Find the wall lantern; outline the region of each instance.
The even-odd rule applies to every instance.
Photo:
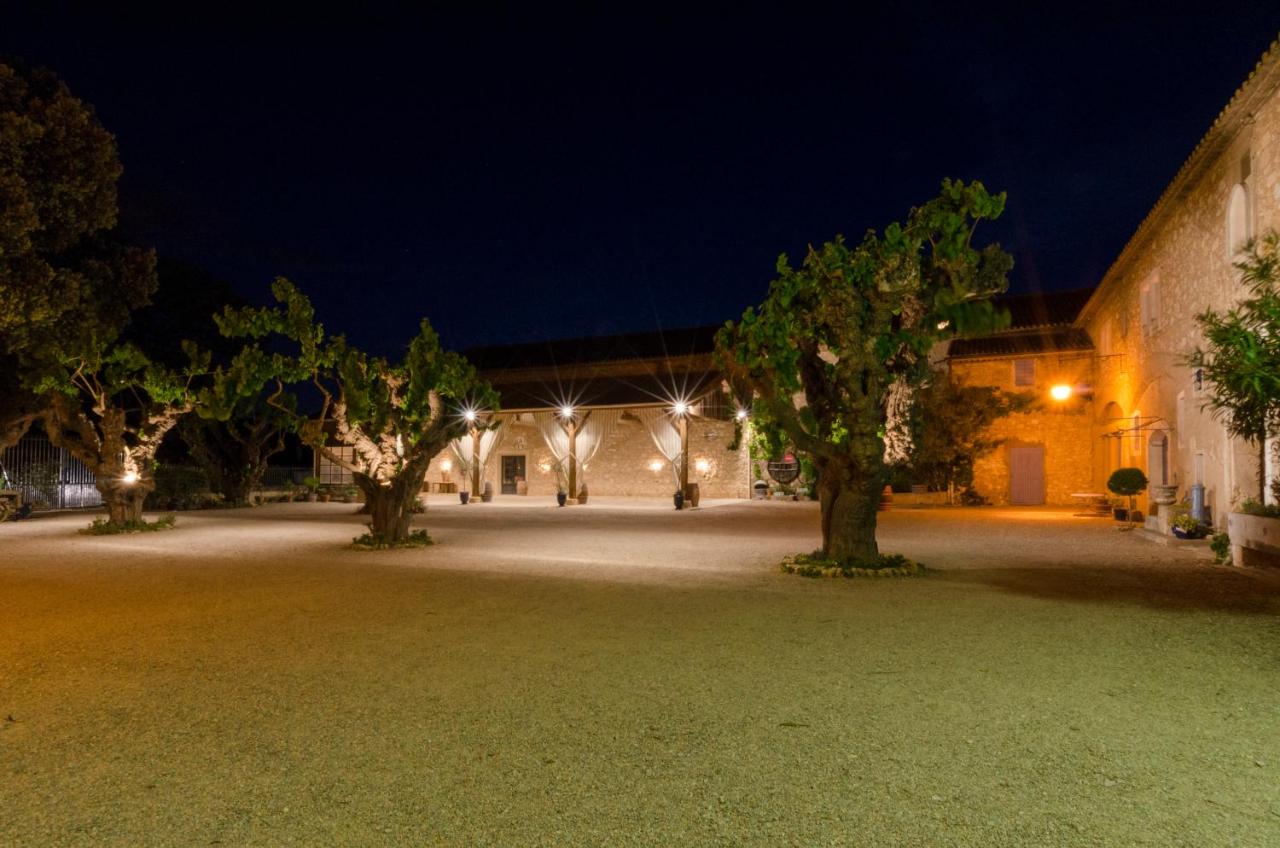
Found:
[[[572,418],[574,411],[572,406],[566,405],[560,408],[559,412],[560,416],[566,419]]]
[[[685,416],[689,411],[689,404],[685,401],[681,400],[674,403],[673,408],[673,413],[677,416]]]
[[[443,473],[448,474],[452,469],[452,462],[448,459],[443,459],[440,464],[440,469]]]
[[[1073,393],[1073,388],[1067,384],[1057,384],[1051,387],[1050,392],[1051,397],[1057,401],[1065,401],[1071,397]]]
[[[695,462],[695,470],[701,474],[707,474],[710,470],[710,462],[706,459],[697,459]]]
[[[652,460],[648,466],[650,470],[656,473],[662,470],[664,463],[659,460]]]

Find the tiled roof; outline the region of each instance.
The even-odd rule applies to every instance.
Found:
[[[641,332],[591,338],[582,338],[473,348],[463,353],[481,372],[515,369],[555,367],[639,359],[661,359],[694,355],[708,355],[714,351],[714,337],[720,325],[651,332]]]
[[[1003,333],[978,338],[958,339],[951,342],[948,352],[949,358],[970,358],[1042,354],[1047,353],[1092,350],[1094,346],[1087,333],[1082,329],[1074,327],[1059,327],[1036,332]]]
[[[1049,292],[1003,295],[994,299],[995,306],[1010,310],[1011,326],[1006,332],[1041,327],[1071,325],[1092,294],[1093,287],[1060,292]]]
[[[492,384],[499,394],[501,409],[506,410],[554,409],[566,403],[581,407],[614,406],[641,406],[670,403],[678,397],[691,401],[720,386],[721,378],[718,372],[704,370],[664,375],[650,374],[607,376],[583,380],[548,380],[508,382],[493,379]]]

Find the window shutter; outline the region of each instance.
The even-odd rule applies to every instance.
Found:
[[[1035,361],[1031,359],[1019,359],[1014,361],[1014,382],[1015,386],[1033,386],[1035,383]]]

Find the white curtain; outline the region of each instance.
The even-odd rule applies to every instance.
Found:
[[[568,446],[568,434],[561,425],[555,413],[539,411],[534,413],[534,420],[547,446],[554,458],[558,478],[567,474]]]
[[[475,461],[478,465],[483,486],[484,471],[490,458],[502,442],[504,431],[501,419],[495,426],[480,433],[478,456],[473,456],[476,447],[474,437],[469,433],[451,442],[451,447],[460,464],[464,474],[470,475]]]
[[[599,450],[605,439],[611,436],[621,417],[621,410],[593,410],[581,425],[576,438],[576,454],[580,481],[585,482],[587,471],[592,460]]]
[[[665,409],[638,409],[634,413],[646,427],[657,449],[668,461],[675,485],[679,487],[679,471],[681,456],[681,440],[679,432]]]

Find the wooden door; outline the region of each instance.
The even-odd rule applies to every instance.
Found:
[[[1044,446],[1012,447],[1009,454],[1010,469],[1010,503],[1016,505],[1041,505],[1045,503],[1044,462]]]

